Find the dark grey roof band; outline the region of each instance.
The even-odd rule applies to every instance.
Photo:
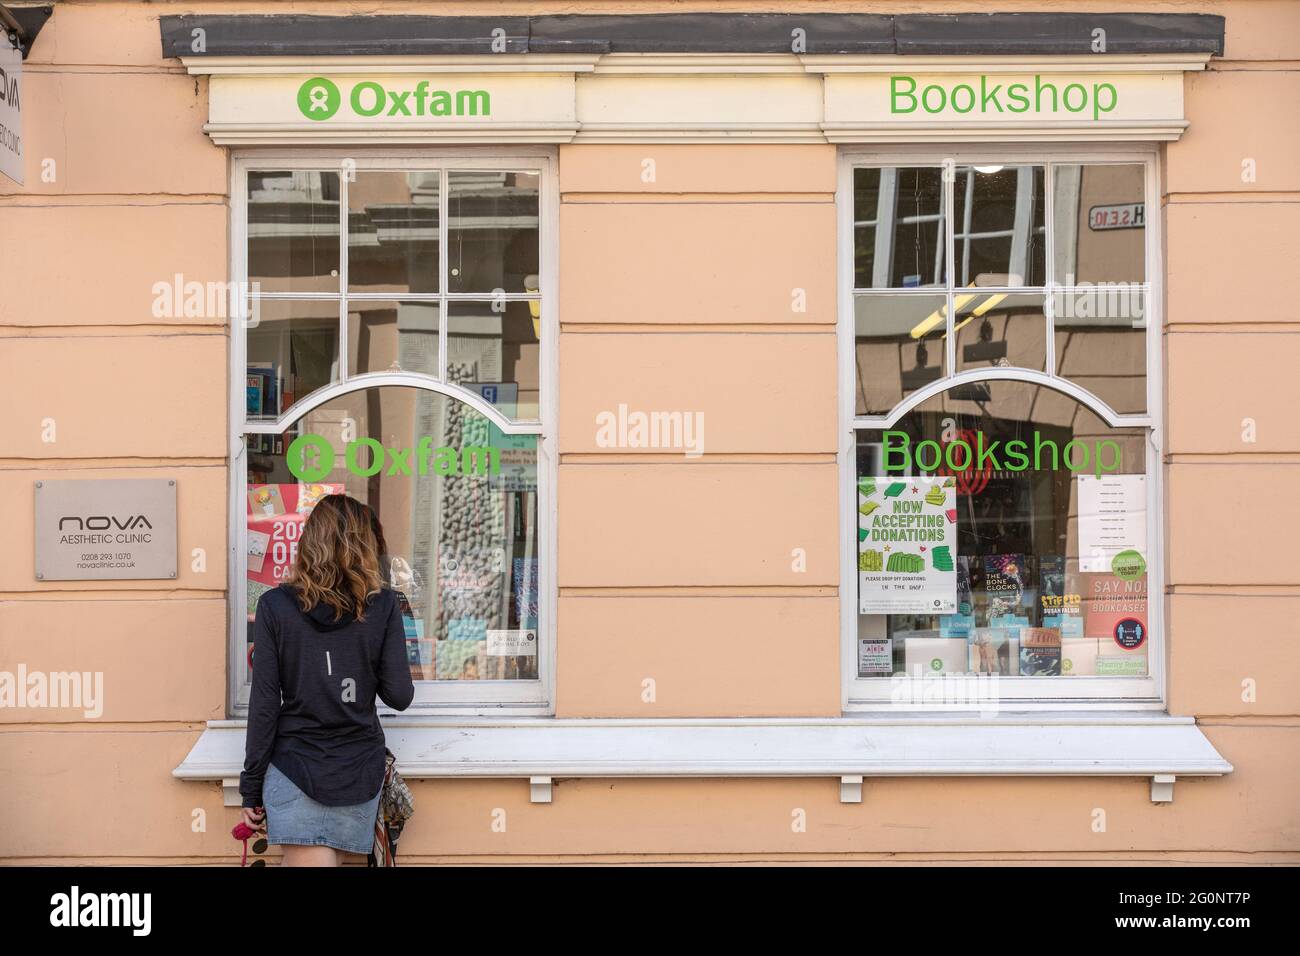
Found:
[[[1204,14],[1112,13],[1013,13],[934,15],[705,13],[547,16],[526,17],[366,15],[362,16],[188,15],[160,17],[163,56],[200,56],[425,55],[513,53],[791,53],[796,30],[802,30],[803,53],[824,54],[1064,55],[1094,53],[1095,30],[1104,30],[1104,54],[1224,52],[1224,17]],[[202,30],[202,48],[194,42],[194,30]]]
[[[936,54],[1006,55],[1023,54],[1092,54],[1095,38],[1104,40],[1104,53],[1120,54],[1165,53],[1204,53],[1223,55],[1224,21],[1220,16],[1189,14],[1148,14],[1025,13],[1005,14],[905,15],[894,17],[897,54]],[[1094,34],[1097,30],[1105,31],[1099,38]]]

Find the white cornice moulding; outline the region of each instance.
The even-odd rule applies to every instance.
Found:
[[[815,123],[656,124],[616,123],[597,123],[583,123],[574,138],[574,142],[591,144],[646,143],[679,143],[716,144],[740,142],[749,143],[805,143],[826,144],[828,140],[820,125]]]
[[[586,73],[625,75],[662,75],[850,73],[1101,73],[1105,74],[1204,71],[1211,54],[1164,54],[1041,56],[936,56],[837,54],[618,53],[614,54],[553,54],[532,53],[484,55],[246,56],[189,56],[179,58],[190,75],[268,75],[456,73]]]
[[[240,56],[193,56],[179,58],[190,75],[239,76],[270,76],[372,74],[398,75],[405,74],[503,73],[507,74],[556,73],[573,74],[591,72],[599,59],[599,55],[559,54],[501,54],[497,55],[394,56],[316,56],[312,57]]]
[[[1015,142],[1019,143],[1072,142],[1083,143],[1177,141],[1189,125],[1186,120],[1170,120],[1162,123],[1114,121],[1101,125],[1043,122],[1030,126],[1005,123],[983,123],[967,122],[960,125],[938,123],[930,124],[877,122],[863,123],[823,123],[824,141],[836,144],[904,143],[923,142]]]
[[[399,145],[538,144],[558,144],[572,142],[579,127],[572,123],[542,123],[491,126],[472,123],[452,124],[406,124],[385,128],[355,124],[334,124],[305,127],[300,124],[205,124],[204,130],[216,145],[227,146],[302,145],[355,145],[380,144]]]
[[[1044,75],[1088,73],[1119,74],[1203,71],[1212,54],[1164,54],[1037,56],[949,56],[805,54],[798,57],[808,73],[970,74],[1035,73]]]
[[[698,54],[676,53],[622,53],[600,55],[594,69],[595,74],[629,75],[669,75],[684,76],[726,74],[730,75],[753,74],[804,74],[808,72],[800,56],[793,54],[724,54],[714,53]]]

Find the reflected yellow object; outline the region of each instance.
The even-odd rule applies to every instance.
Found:
[[[912,329],[910,334],[913,339],[921,338],[946,319],[946,305],[932,313]],[[966,294],[955,297],[954,302],[955,309],[959,310],[976,297],[976,294]]]
[[[993,294],[986,301],[978,305],[964,318],[954,326],[954,332],[959,330],[975,318],[981,316],[1001,302],[1007,297],[1007,294]]]

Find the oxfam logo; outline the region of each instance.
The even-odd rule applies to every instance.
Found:
[[[299,89],[297,97],[298,107],[304,116],[312,120],[327,120],[337,112],[341,102],[340,92],[336,84],[327,78],[317,77],[305,81]]]
[[[447,446],[434,446],[430,437],[424,436],[415,447],[385,447],[378,440],[368,437],[347,443],[344,449],[344,464],[348,471],[360,477],[371,477],[382,473],[389,476],[434,474],[438,476],[466,475],[470,474],[495,475],[500,474],[500,448],[493,446],[466,446],[460,450]],[[291,474],[303,482],[318,482],[325,479],[335,468],[337,454],[330,440],[318,434],[310,433],[299,436],[289,445],[284,459]]]

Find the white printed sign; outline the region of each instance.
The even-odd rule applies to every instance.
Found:
[[[858,670],[859,676],[875,675],[890,675],[893,671],[893,644],[892,639],[886,638],[882,640],[860,639],[858,645]]]
[[[1090,207],[1088,214],[1088,227],[1094,231],[1101,231],[1119,229],[1136,229],[1145,227],[1144,203],[1125,203]]]
[[[1115,556],[1124,551],[1135,550],[1144,556],[1147,552],[1146,493],[1145,475],[1113,475],[1096,476],[1078,475],[1079,539],[1080,571],[1086,573],[1110,573]]]
[[[22,145],[21,93],[21,72],[22,58],[21,51],[13,46],[0,31],[0,172],[19,185],[24,184],[24,165]]]
[[[921,613],[943,615],[957,611],[955,480],[951,477],[922,478],[864,477],[858,479],[858,558],[860,614]]]
[[[489,629],[486,633],[486,652],[487,656],[512,657],[535,657],[537,653],[537,636],[535,630],[495,630]]]

